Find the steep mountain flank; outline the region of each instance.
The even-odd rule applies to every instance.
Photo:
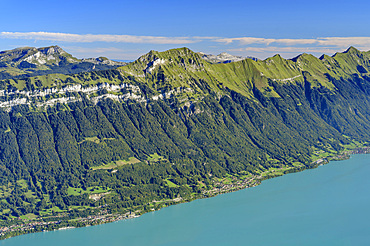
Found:
[[[53,74],[22,79],[14,78],[0,81],[0,193],[1,219],[3,224],[21,223],[26,216],[38,219],[58,215],[62,222],[39,229],[77,224],[68,220],[96,214],[124,214],[136,211],[146,212],[173,203],[207,196],[220,192],[253,185],[265,178],[314,167],[323,162],[328,155],[336,155],[344,150],[365,145],[370,138],[370,100],[369,53],[359,51],[352,47],[345,52],[318,58],[305,53],[289,61],[277,55],[264,61],[248,59],[230,63],[211,64],[187,48],[183,48],[160,52],[152,51],[130,64],[111,70],[86,72],[72,75]]]

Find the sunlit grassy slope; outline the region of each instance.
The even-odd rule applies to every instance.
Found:
[[[25,89],[28,84],[32,84],[34,88],[45,87],[63,86],[67,84],[76,84],[89,85],[101,83],[138,83],[145,84],[152,90],[160,93],[177,88],[191,88],[193,94],[207,94],[211,92],[222,94],[227,90],[232,90],[250,98],[254,88],[259,90],[267,97],[281,97],[274,88],[274,84],[303,84],[308,81],[311,87],[326,87],[335,93],[336,89],[332,82],[333,79],[338,80],[347,79],[354,75],[361,77],[369,76],[370,66],[370,52],[361,52],[353,47],[351,47],[343,53],[338,53],[331,57],[324,55],[319,58],[309,54],[302,54],[292,59],[285,59],[278,55],[262,60],[255,61],[250,59],[224,64],[212,64],[204,60],[196,53],[187,48],[181,48],[169,50],[162,52],[152,51],[142,56],[131,64],[112,70],[66,75],[57,74],[32,77],[24,80],[11,79],[2,81],[1,86],[4,90],[10,85],[19,89]]]

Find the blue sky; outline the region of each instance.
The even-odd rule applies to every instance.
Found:
[[[329,55],[343,51],[352,45],[361,50],[370,50],[370,20],[369,15],[370,1],[327,1],[323,0],[299,1],[252,1],[246,0],[210,1],[206,0],[174,1],[161,0],[153,1],[126,1],[66,0],[62,1],[48,0],[33,1],[1,0],[2,12],[0,16],[0,50],[6,50],[22,46],[41,47],[57,44],[78,58],[104,56],[112,59],[129,60],[135,59],[151,50],[164,50],[186,46],[195,51],[217,54],[225,51],[233,55],[254,56],[262,59],[278,53],[288,59],[304,52],[319,56],[324,53]]]

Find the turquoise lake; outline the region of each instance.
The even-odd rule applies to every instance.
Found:
[[[265,181],[259,186],[206,199],[197,200],[192,202],[173,206],[157,211],[145,214],[138,218],[90,227],[24,235],[2,241],[0,245],[9,246],[18,246],[22,245],[31,246],[65,246],[86,245],[90,246],[105,245],[258,245],[326,245],[370,245],[370,155],[354,155],[349,160],[333,162],[315,169],[287,175]]]

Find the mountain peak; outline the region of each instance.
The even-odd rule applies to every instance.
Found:
[[[361,53],[359,50],[352,46],[351,46],[343,53]]]
[[[348,49],[343,52],[339,52],[335,53],[332,57],[334,58],[340,56],[344,56],[342,55],[347,56],[349,55],[354,56],[358,56],[362,54],[362,52],[355,48],[356,47],[350,46]]]
[[[283,60],[286,60],[279,54],[275,54],[275,55],[264,60],[267,61],[279,61],[279,62]],[[299,59],[301,56],[300,54],[298,57],[295,57]]]
[[[51,64],[58,63],[62,59],[66,57],[71,61],[78,59],[73,57],[58,46],[50,46],[48,47],[37,48],[33,47],[22,47],[11,50],[0,52],[0,60],[7,63],[12,64],[16,66],[21,62],[26,62],[31,63],[36,65],[45,64]]]
[[[223,52],[218,55],[220,56],[232,56],[230,54],[226,52]]]
[[[56,45],[54,46],[52,46],[40,48],[38,50],[46,55],[52,55],[56,54],[59,55],[67,53],[60,47]]]
[[[291,60],[295,62],[304,60],[308,60],[317,59],[311,54],[306,53],[302,53],[297,56],[289,60]],[[283,59],[285,58],[280,58]]]

